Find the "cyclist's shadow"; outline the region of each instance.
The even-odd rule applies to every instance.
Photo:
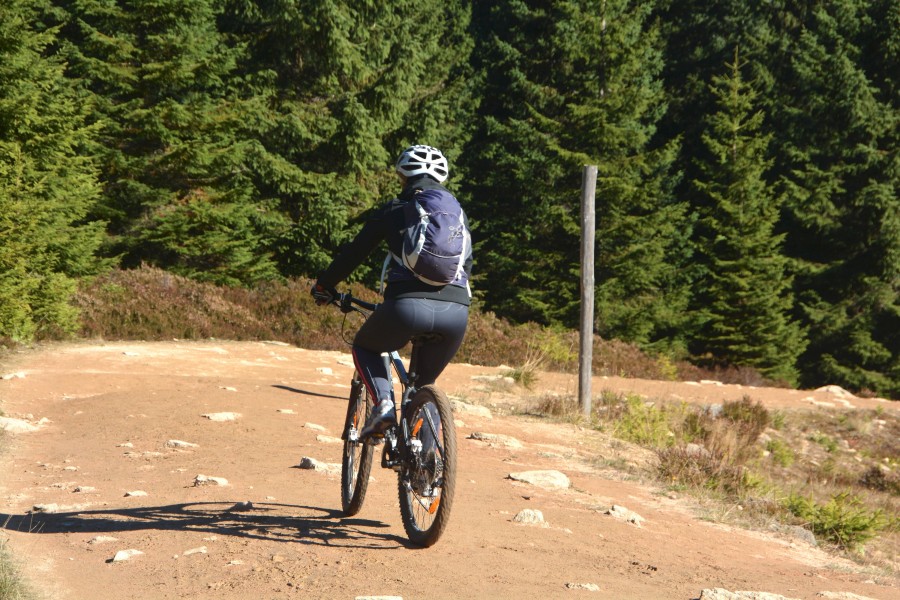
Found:
[[[0,528],[37,534],[78,533],[110,534],[120,532],[155,530],[162,531],[189,531],[254,539],[353,548],[379,548],[390,549],[409,546],[407,538],[380,531],[390,526],[379,521],[354,518],[343,518],[341,511],[326,508],[270,503],[196,502],[163,506],[95,509],[66,512],[30,512],[23,514],[0,514]]]

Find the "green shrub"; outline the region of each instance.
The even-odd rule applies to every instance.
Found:
[[[794,494],[789,495],[785,501],[786,508],[794,515],[802,520],[816,536],[850,550],[858,548],[862,544],[875,537],[880,530],[887,526],[888,520],[881,510],[867,510],[859,498],[846,491],[835,495],[825,504],[819,504],[813,498]]]
[[[772,460],[781,467],[789,467],[794,463],[795,455],[791,448],[781,440],[773,439],[766,443],[766,448],[770,453]]]
[[[811,435],[810,435],[808,439],[813,442],[817,443],[823,447],[827,452],[834,453],[838,448],[837,442],[831,437],[821,433],[817,432]]]
[[[624,403],[624,408],[619,419],[611,425],[614,435],[624,440],[654,448],[661,448],[669,446],[673,443],[673,435],[669,427],[668,417],[665,411],[658,408],[652,403],[648,402],[637,396],[627,396]]]

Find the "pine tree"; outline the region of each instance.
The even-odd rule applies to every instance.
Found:
[[[898,134],[900,119],[896,104],[896,75],[888,66],[898,64],[897,32],[888,30],[897,22],[896,7],[862,1],[836,4],[824,2],[788,3],[777,15],[784,39],[776,73],[777,93],[773,95],[771,111],[780,134],[776,149],[782,160],[778,170],[788,198],[785,214],[786,252],[795,260],[798,315],[809,332],[810,342],[800,361],[804,385],[836,384],[900,396],[900,224]]]
[[[91,160],[85,154],[95,132],[85,125],[85,107],[78,103],[64,75],[64,65],[57,59],[44,56],[44,50],[54,43],[55,31],[34,29],[43,8],[42,3],[30,0],[12,0],[0,6],[0,337],[26,342],[36,335],[73,331],[77,325],[77,313],[69,303],[78,277],[93,274],[104,265],[93,256],[101,241],[102,224],[87,221],[85,217],[99,195],[96,172]]]
[[[264,196],[273,198],[291,225],[272,242],[282,272],[289,275],[314,274],[327,264],[338,245],[352,233],[346,226],[364,211],[399,191],[392,164],[402,148],[414,142],[439,146],[451,160],[451,184],[459,178],[454,165],[465,135],[469,91],[463,86],[470,45],[465,30],[469,21],[468,2],[427,0],[374,3],[302,0],[298,2],[260,4],[229,0],[222,27],[247,44],[249,56],[240,66],[246,80],[274,108],[247,126],[249,134],[260,141],[255,159],[256,184]]]
[[[503,2],[479,7],[477,39],[485,90],[479,132],[472,149],[472,169],[481,179],[472,182],[471,193],[478,201],[477,211],[492,216],[481,223],[483,241],[479,247],[479,260],[490,266],[490,277],[484,282],[486,307],[516,319],[575,324],[579,311],[580,178],[583,164],[599,165],[597,200],[597,329],[602,335],[646,343],[660,340],[676,329],[686,299],[677,276],[686,232],[683,207],[672,201],[670,165],[674,157],[675,145],[654,146],[655,128],[664,111],[663,92],[658,76],[662,65],[658,38],[645,4],[609,0],[598,7],[590,2]]]
[[[60,3],[68,12],[64,31],[68,40],[64,47],[74,73],[98,108],[95,120],[104,125],[103,145],[107,150],[103,156],[104,206],[100,214],[109,220],[114,242],[108,252],[121,257],[123,267],[149,263],[189,276],[224,283],[249,283],[278,275],[265,244],[282,222],[270,203],[258,197],[246,173],[256,141],[238,137],[242,121],[254,118],[251,102],[237,93],[231,79],[240,49],[227,46],[217,29],[217,0],[86,0]]]
[[[794,305],[786,258],[779,252],[784,235],[774,233],[782,201],[764,177],[771,164],[766,151],[772,135],[762,133],[763,114],[756,106],[756,93],[742,75],[744,66],[736,49],[733,62],[728,65],[728,75],[714,77],[711,91],[718,100],[718,111],[710,115],[703,138],[708,152],[698,168],[703,177],[693,182],[702,199],[697,234],[697,258],[704,268],[694,295],[695,308],[702,316],[703,324],[691,347],[694,353],[714,363],[753,367],[769,377],[794,383],[797,375],[795,364],[803,346],[800,328],[789,316]]]

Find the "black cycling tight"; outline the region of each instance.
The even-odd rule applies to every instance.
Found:
[[[419,353],[417,369],[417,386],[432,384],[453,358],[461,345],[466,330],[468,318],[468,306],[439,300],[410,298],[387,299],[369,317],[355,336],[353,347],[354,362],[372,396],[378,401],[387,398],[393,399],[393,391],[388,375],[388,367],[381,353],[402,349],[414,335],[426,333],[439,333],[442,339],[422,346]]]

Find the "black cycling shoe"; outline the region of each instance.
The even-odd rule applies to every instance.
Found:
[[[380,402],[374,407],[370,416],[361,430],[359,435],[360,439],[365,439],[373,436],[380,437],[392,425],[396,424],[396,408],[393,400],[385,399]]]

